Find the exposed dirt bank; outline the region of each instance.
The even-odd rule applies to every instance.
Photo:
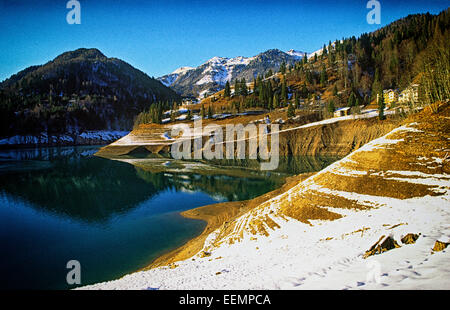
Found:
[[[402,119],[398,118],[391,118],[381,121],[377,118],[349,120],[290,131],[280,134],[280,154],[286,156],[290,155],[335,156],[344,156],[359,148],[363,145],[374,139],[384,135],[399,125]]]
[[[399,125],[403,119],[399,116],[390,116],[385,120],[381,121],[372,115],[372,117],[339,120],[335,119],[325,121],[316,121],[312,116],[299,118],[298,123],[290,120],[280,125],[279,141],[280,156],[302,155],[319,156],[344,156],[370,141],[387,133]],[[96,155],[103,157],[109,157],[125,155],[138,150],[154,153],[170,153],[170,147],[174,140],[166,139],[171,130],[170,126],[151,124],[149,125],[142,125],[128,135],[117,141],[100,149]],[[235,119],[218,121],[213,123],[223,127],[223,132],[226,133],[225,126],[231,123],[235,124],[239,123],[246,124],[257,121],[248,117],[240,117]],[[207,120],[202,123],[204,127],[212,122]],[[209,135],[203,137],[204,142],[209,139]],[[258,116],[260,122],[262,116]]]
[[[285,184],[280,188],[250,200],[237,202],[227,202],[210,205],[181,212],[181,215],[187,218],[203,220],[208,223],[202,233],[197,237],[189,241],[182,246],[161,256],[156,259],[147,267],[142,270],[145,270],[162,266],[175,266],[174,263],[191,257],[198,253],[203,247],[206,237],[213,231],[227,223],[230,219],[235,218],[245,213],[253,208],[270,199],[288,190],[303,180],[315,174],[313,173],[306,173],[287,178]]]

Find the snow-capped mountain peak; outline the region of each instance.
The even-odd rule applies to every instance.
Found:
[[[185,67],[181,67],[177,69],[171,73],[160,78],[159,79],[162,84],[168,87],[172,86],[172,85],[179,77],[184,75],[188,72],[192,70],[195,70],[195,68],[194,68],[186,66]]]
[[[185,67],[181,67],[172,72],[172,74],[182,74],[188,71],[195,69],[196,68],[186,66]]]
[[[295,57],[302,58],[304,57],[306,53],[301,51],[297,51],[297,50],[292,49],[286,52],[287,54]]]
[[[284,52],[278,49],[271,49],[252,57],[237,56],[232,58],[214,56],[196,68],[184,67],[176,70],[172,73],[158,78],[164,85],[169,86],[183,96],[193,96],[198,97],[208,93],[213,93],[223,89],[227,81],[232,83],[237,79],[245,78],[248,82],[253,80],[258,75],[265,74],[268,70],[277,71],[283,62],[289,65],[293,65],[296,62],[305,57],[305,53],[294,49]]]
[[[222,57],[216,56],[210,59],[206,62],[203,64],[210,64],[212,65],[217,64],[221,64],[227,61],[229,59],[227,58]]]

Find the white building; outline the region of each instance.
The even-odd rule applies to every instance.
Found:
[[[401,103],[405,104],[406,103],[414,103],[412,104],[418,103],[419,99],[419,95],[418,94],[419,84],[411,84],[411,85],[401,92],[398,98],[398,102]]]

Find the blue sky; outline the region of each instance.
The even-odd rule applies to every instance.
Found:
[[[111,1],[78,0],[81,4],[81,25],[68,25],[65,18],[69,11],[66,7],[67,0],[42,0],[38,1],[0,0],[0,81],[31,65],[42,64],[64,52],[82,47],[94,47],[100,49],[106,56],[120,58],[150,75],[157,77],[171,72],[181,66],[198,66],[214,56],[230,57],[241,56],[253,56],[268,49],[277,48],[286,51],[290,49],[312,52],[318,49],[330,40],[373,31],[397,19],[411,14],[429,12],[435,14],[449,7],[448,0],[414,1],[391,1],[381,0],[381,25],[369,25],[366,21],[366,16],[369,11],[366,7],[367,1],[309,1],[295,0],[263,1],[251,0],[201,1],[197,0]]]

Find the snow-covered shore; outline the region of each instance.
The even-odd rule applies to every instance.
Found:
[[[162,267],[134,273],[117,280],[88,286],[81,289],[450,289],[450,247],[439,252],[431,250],[436,242],[450,243],[450,175],[448,171],[449,157],[448,106],[445,114],[440,116],[421,115],[418,119],[424,120],[423,124],[410,122],[373,141],[285,192],[228,222],[208,236],[202,250],[191,258]],[[364,253],[383,236],[390,236],[401,246],[364,259]],[[418,234],[419,238],[412,244],[405,244],[400,241],[408,233]],[[448,127],[440,126],[446,122]]]
[[[11,147],[18,146],[30,146],[61,145],[80,145],[101,144],[111,142],[121,138],[129,133],[129,131],[103,130],[99,130],[97,131],[86,131],[79,133],[55,135],[47,135],[47,133],[42,133],[39,135],[17,135],[0,139],[0,146],[7,146]]]
[[[121,279],[85,287],[89,289],[353,289],[384,289],[450,289],[450,256],[447,250],[431,254],[433,245],[436,239],[450,236],[450,228],[449,195],[445,197],[420,199],[413,199],[391,207],[368,211],[350,212],[342,219],[330,222],[315,221],[312,226],[296,221],[285,222],[268,237],[260,237],[256,240],[251,240],[249,236],[241,242],[230,245],[224,245],[213,251],[211,255],[202,258],[198,254],[194,259],[176,263],[177,268],[163,267],[128,275]],[[400,235],[411,232],[422,232],[416,244],[408,245],[365,260],[361,255],[383,234],[394,234],[394,239],[399,240]],[[403,222],[409,223],[394,229],[388,228]],[[366,229],[363,233],[359,231],[362,227]]]

